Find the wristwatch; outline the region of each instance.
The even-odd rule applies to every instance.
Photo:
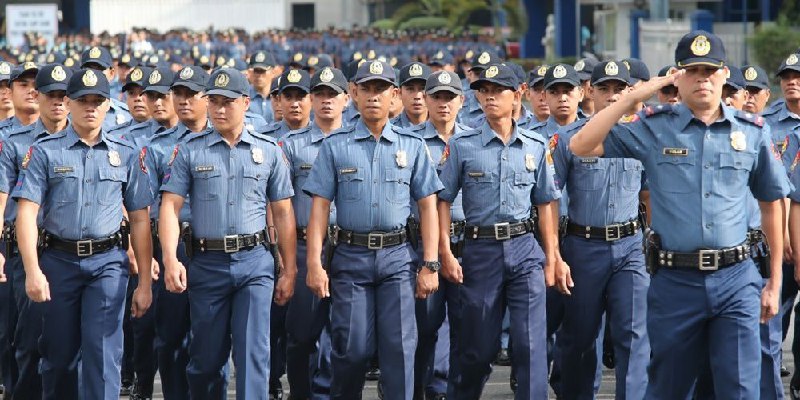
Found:
[[[424,261],[422,265],[418,270],[418,273],[422,268],[426,268],[428,269],[432,272],[437,272],[439,271],[441,267],[441,263],[438,261]]]

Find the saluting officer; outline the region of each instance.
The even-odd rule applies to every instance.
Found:
[[[26,399],[42,398],[42,383],[38,368],[40,357],[38,346],[38,341],[42,328],[42,320],[41,305],[32,302],[25,292],[25,273],[14,236],[14,224],[17,212],[16,201],[7,202],[8,197],[18,180],[23,159],[29,148],[36,140],[64,129],[68,123],[68,112],[65,101],[67,85],[72,72],[60,65],[52,64],[42,68],[37,74],[35,82],[39,107],[41,111],[40,117],[35,123],[12,131],[0,147],[0,208],[5,209],[5,215],[2,227],[3,237],[6,242],[4,263],[5,270],[10,272],[14,287],[14,298],[18,314],[14,336],[14,348],[18,370],[17,381],[13,386],[14,396]],[[11,388],[6,385],[6,393],[10,393]]]
[[[214,128],[190,137],[173,150],[168,170],[163,179],[159,226],[159,237],[165,265],[164,276],[168,290],[179,293],[188,289],[191,323],[190,361],[187,371],[191,398],[225,398],[226,388],[224,369],[232,347],[236,379],[237,399],[267,398],[270,356],[269,341],[270,306],[274,292],[277,304],[285,304],[292,295],[296,273],[295,254],[295,222],[290,200],[293,194],[287,164],[275,140],[245,128],[244,117],[249,104],[247,79],[235,69],[221,69],[210,75],[205,92],[209,99],[209,114]],[[187,195],[191,198],[192,237],[183,236],[193,255],[187,269],[177,256],[180,211]],[[280,240],[279,245],[283,268],[277,281],[273,260],[266,248],[269,239],[266,229],[267,207],[271,207],[275,224]]]
[[[356,95],[362,118],[353,126],[336,132],[324,140],[304,190],[313,197],[307,244],[308,285],[319,298],[331,297],[332,382],[331,399],[353,399],[361,396],[367,364],[377,348],[381,370],[392,372],[381,377],[385,398],[411,400],[414,383],[413,369],[417,330],[414,315],[415,279],[417,296],[425,297],[437,290],[439,264],[437,254],[438,225],[436,214],[435,193],[442,189],[423,140],[409,131],[393,126],[388,116],[391,103],[397,96],[395,72],[387,62],[375,60],[363,63],[355,75]],[[424,251],[422,263],[417,263],[408,239],[406,225],[412,199],[418,202]],[[335,201],[337,211],[338,245],[327,273],[321,265],[322,243],[328,228],[330,203]]]
[[[596,348],[604,313],[607,317],[615,354],[617,376],[615,393],[620,398],[642,399],[645,395],[650,351],[646,327],[646,296],[650,278],[646,270],[641,246],[642,236],[638,213],[641,191],[646,190],[642,164],[637,159],[577,157],[569,151],[568,144],[571,136],[587,123],[585,118],[561,129],[550,140],[558,186],[565,187],[569,194],[568,221],[562,247],[564,260],[571,266],[571,277],[575,284],[570,295],[563,298],[564,314],[559,336],[561,378],[560,389],[564,399],[593,398],[598,364]],[[590,89],[596,112],[619,100],[628,89],[630,78],[628,69],[619,62],[610,61],[597,64],[592,72]]]
[[[553,276],[554,264],[562,262],[558,252],[557,221],[557,201],[560,195],[555,186],[552,163],[545,139],[534,132],[518,128],[512,117],[514,108],[521,99],[518,79],[511,69],[504,65],[494,65],[485,69],[471,85],[487,116],[484,126],[452,138],[444,152],[448,155],[440,175],[445,188],[439,195],[439,219],[442,227],[450,225],[450,207],[461,190],[466,221],[464,254],[461,264],[452,256],[443,257],[443,277],[461,285],[461,323],[458,329],[459,376],[454,377],[455,399],[478,399],[491,371],[491,363],[499,349],[501,324],[506,305],[510,314],[510,335],[514,345],[512,360],[518,385],[516,399],[541,399],[547,397],[547,379],[545,311],[545,275]],[[533,205],[537,205],[543,250],[533,236],[535,222],[530,218]],[[450,244],[443,233],[440,237],[440,248]]]
[[[648,294],[648,329],[652,350],[647,398],[670,399],[690,397],[701,361],[700,355],[707,347],[716,396],[727,399],[759,399],[759,375],[752,372],[761,369],[759,321],[766,322],[777,313],[782,273],[780,252],[772,252],[769,281],[763,286],[761,275],[751,259],[747,239],[748,222],[747,203],[751,192],[759,201],[764,232],[772,249],[783,249],[781,201],[789,192],[790,185],[783,168],[773,152],[768,127],[764,126],[763,118],[722,106],[719,99],[727,73],[723,43],[717,36],[703,31],[692,31],[680,40],[675,51],[676,73],[644,83],[593,117],[570,141],[570,150],[580,157],[598,156],[635,158],[641,160],[647,173],[651,197],[653,234],[648,240],[649,263],[654,272]],[[626,119],[626,123],[616,124],[632,106],[651,97],[660,88],[673,83],[678,87],[683,104],[650,107]],[[556,271],[556,285],[563,292],[569,291],[569,272],[562,268]]]
[[[304,399],[310,398],[312,394],[311,373],[319,367],[315,361],[310,361],[323,328],[329,321],[329,313],[328,300],[320,300],[305,284],[308,269],[306,263],[307,248],[306,243],[308,225],[311,209],[312,198],[302,190],[310,175],[316,158],[325,138],[334,131],[342,127],[342,112],[348,101],[347,82],[342,72],[336,68],[325,67],[317,72],[311,79],[310,85],[312,109],[316,117],[309,127],[289,132],[280,142],[289,162],[295,194],[292,200],[296,216],[298,237],[298,283],[295,294],[289,303],[286,318],[287,344],[287,375],[293,398]],[[323,347],[322,342],[318,348],[321,357],[330,358],[330,347]],[[328,225],[332,227],[336,221],[335,207],[331,207]],[[314,387],[314,393],[316,396],[321,388]],[[333,245],[328,241],[327,246]]]
[[[127,210],[132,245],[139,265],[149,265],[152,257],[147,208],[152,202],[150,186],[131,145],[106,133],[101,124],[109,107],[109,84],[104,75],[87,68],[72,76],[67,87],[68,105],[71,115],[71,126],[57,134],[42,138],[28,150],[21,164],[23,171],[12,195],[18,202],[16,233],[25,270],[27,295],[35,302],[44,302],[42,335],[39,342],[42,359],[40,367],[45,399],[116,399],[120,389],[120,362],[122,354],[122,319],[128,271],[126,267],[127,231],[121,228],[123,213]],[[132,314],[137,317],[147,311],[151,301],[150,270],[143,267],[134,297]],[[39,237],[37,218],[40,208],[43,212],[43,235]],[[37,238],[44,249],[37,249]],[[78,363],[82,372],[79,384]]]

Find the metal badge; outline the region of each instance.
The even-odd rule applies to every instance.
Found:
[[[262,164],[264,160],[263,153],[261,148],[252,148],[251,151],[251,156],[253,161],[257,164]]]
[[[744,151],[746,148],[746,139],[744,133],[740,131],[735,131],[730,134],[731,144],[734,150],[740,151]]]
[[[706,36],[700,35],[695,38],[690,46],[690,49],[693,55],[698,56],[704,56],[708,54],[711,50],[711,45]]]
[[[126,118],[125,115],[120,113],[116,115],[116,122],[118,125],[126,122]]]
[[[534,155],[530,154],[526,154],[525,157],[525,165],[527,170],[532,172],[536,170],[536,163]]]
[[[407,165],[407,155],[405,151],[403,150],[398,150],[396,154],[396,162],[397,166],[401,168],[405,168]]]
[[[121,160],[120,155],[117,151],[113,150],[112,150],[108,152],[108,157],[110,165],[116,167],[121,165]]]

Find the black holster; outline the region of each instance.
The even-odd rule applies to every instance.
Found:
[[[768,244],[763,234],[760,230],[752,230],[748,232],[748,241],[750,245],[751,257],[758,268],[760,273],[764,279],[769,279],[771,276],[770,261],[771,263],[771,252]]]
[[[451,251],[454,257],[459,258],[463,257],[463,252],[465,241],[464,237],[460,237],[457,242],[453,242],[451,241],[450,245]]]
[[[659,263],[658,254],[661,248],[659,236],[652,230],[647,230],[645,235],[644,246],[645,260],[648,272],[652,275],[656,274],[659,268]]]
[[[127,251],[130,245],[130,226],[127,220],[123,219],[121,223],[119,233],[118,232],[120,242],[120,246],[123,250]]]
[[[5,255],[7,259],[13,256],[14,249],[14,245],[16,241],[15,230],[12,222],[11,224],[5,224],[2,233],[2,239],[4,240],[5,248]]]
[[[193,258],[194,251],[193,246],[193,233],[191,225],[189,222],[180,222],[180,239],[184,244],[186,254],[189,259]]]
[[[420,224],[418,220],[412,217],[407,218],[407,223],[406,227],[408,239],[409,242],[415,250],[418,249],[420,238]]]
[[[328,230],[327,235],[327,240],[324,242],[323,247],[324,256],[323,263],[323,269],[328,270],[330,269],[336,246],[338,245],[337,239],[339,228],[335,226],[331,226]]]
[[[273,258],[274,262],[275,270],[275,279],[281,276],[282,268],[282,263],[279,252],[277,243],[279,239],[276,230],[274,226],[268,226],[266,230],[267,236],[267,240],[265,241],[268,250]]]

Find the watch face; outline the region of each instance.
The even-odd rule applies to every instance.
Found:
[[[434,272],[436,272],[440,269],[441,265],[440,262],[436,261],[427,261],[429,262],[424,262],[424,267]]]

